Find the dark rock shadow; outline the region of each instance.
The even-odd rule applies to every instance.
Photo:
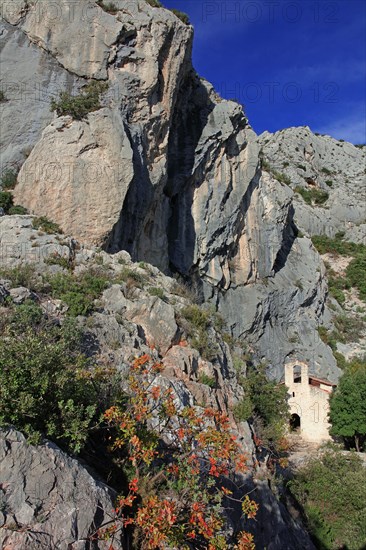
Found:
[[[284,227],[282,235],[282,240],[281,247],[277,254],[274,264],[273,269],[274,273],[279,272],[286,265],[287,259],[291,251],[294,242],[298,234],[298,230],[295,224],[294,219],[294,215],[295,211],[292,203],[289,208],[287,218]]]
[[[115,253],[121,250],[126,250],[134,260],[136,257],[136,247],[141,229],[154,196],[154,191],[148,171],[148,163],[146,157],[146,148],[143,142],[143,137],[137,133],[133,136],[125,123],[125,131],[131,145],[133,152],[134,177],[129,187],[122,209],[119,219],[113,228],[103,248],[109,253]]]
[[[194,192],[196,184],[193,174],[197,146],[203,130],[215,105],[211,100],[206,88],[198,76],[193,72],[186,77],[179,91],[168,146],[168,180],[163,192],[169,199],[171,211],[167,229],[170,266],[171,271],[187,276],[192,273],[195,242],[195,237],[194,221],[192,215],[192,208]]]

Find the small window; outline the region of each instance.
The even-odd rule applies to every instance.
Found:
[[[292,392],[292,396],[295,397],[295,392]]]

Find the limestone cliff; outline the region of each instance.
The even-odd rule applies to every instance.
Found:
[[[47,215],[60,224],[64,231],[87,243],[102,246],[109,254],[126,249],[134,260],[145,260],[167,273],[176,272],[196,286],[202,300],[211,301],[227,321],[233,335],[250,341],[256,347],[258,359],[267,359],[271,375],[281,379],[285,359],[293,355],[310,361],[310,371],[336,381],[339,372],[330,348],[321,341],[316,330],[323,319],[327,286],[324,267],[308,236],[320,232],[334,233],[341,224],[349,224],[348,230],[362,238],[362,211],[356,194],[365,154],[350,144],[340,144],[327,137],[314,136],[308,129],[291,129],[279,134],[255,136],[239,104],[219,98],[210,84],[198,77],[191,65],[192,30],[167,9],[153,8],[144,0],[115,0],[116,10],[110,14],[92,0],[85,0],[72,4],[59,0],[57,14],[52,18],[41,1],[20,1],[10,7],[2,0],[3,26],[4,91],[8,101],[1,104],[7,128],[1,137],[5,165],[21,167],[14,193],[16,201],[38,215]],[[49,113],[49,99],[35,95],[37,89],[56,97],[63,89],[77,94],[90,79],[107,80],[109,88],[102,98],[102,108],[79,120]],[[296,185],[326,185],[321,168],[337,172],[326,216],[323,208],[309,207],[293,192]],[[294,185],[287,185],[262,163],[265,157],[277,170],[287,158],[287,171]],[[9,81],[27,89],[14,98]],[[352,206],[339,204],[348,185],[354,190],[346,195]],[[329,229],[325,220],[332,220],[334,230]],[[345,183],[345,173],[353,182]]]

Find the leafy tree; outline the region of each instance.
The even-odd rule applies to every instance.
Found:
[[[366,363],[357,362],[350,365],[341,378],[337,388],[331,397],[329,418],[332,425],[331,432],[332,435],[342,437],[347,447],[355,447],[357,451],[361,451],[366,440]]]
[[[359,550],[364,547],[366,536],[366,479],[364,466],[357,455],[350,453],[346,456],[339,452],[328,450],[319,457],[314,457],[303,466],[295,472],[295,477],[289,484],[290,490],[304,510],[306,516],[308,529],[315,540],[317,547],[321,550],[337,550],[344,547],[350,550]]]

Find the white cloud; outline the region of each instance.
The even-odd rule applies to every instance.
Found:
[[[362,111],[358,113],[347,117],[347,115],[328,124],[323,124],[317,127],[313,124],[312,131],[329,135],[337,139],[342,139],[355,144],[364,143],[366,142],[366,120],[364,114]]]

